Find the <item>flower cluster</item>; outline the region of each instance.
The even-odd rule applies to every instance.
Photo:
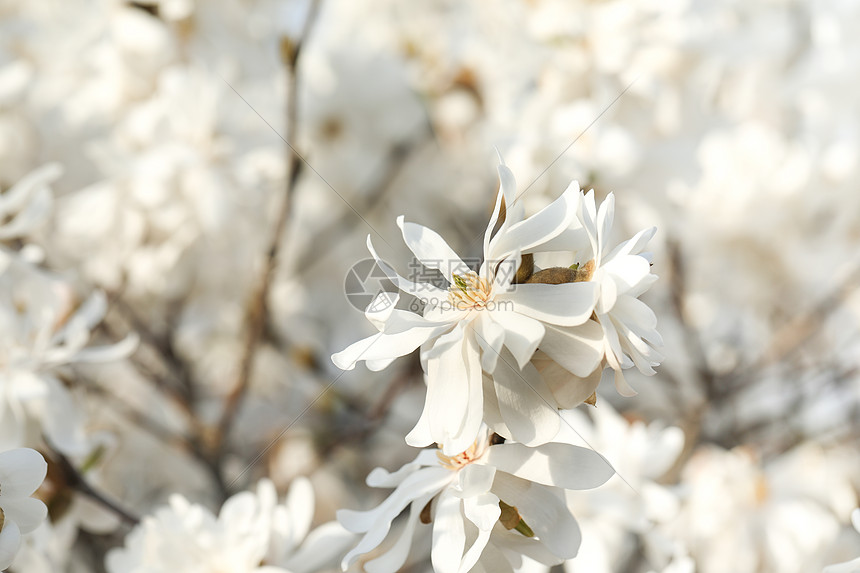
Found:
[[[387,501],[371,512],[341,512],[340,519],[348,529],[366,535],[344,561],[344,570],[356,557],[377,547],[385,538],[393,520],[408,504],[411,508],[407,526],[390,550],[365,564],[367,571],[395,571],[405,560],[417,522],[433,523],[432,563],[438,573],[507,570],[526,553],[549,565],[576,555],[580,542],[578,528],[564,502],[564,489],[589,489],[604,483],[614,473],[608,461],[594,451],[555,441],[563,421],[558,411],[596,400],[595,392],[605,370],[613,371],[616,388],[623,395],[635,394],[622,372],[634,366],[647,375],[662,360],[655,347],[662,345],[653,311],[638,298],[657,278],[651,271],[651,255],[643,250],[656,229],[647,229],[615,247],[609,246],[615,206],[611,193],[598,208],[593,190],[584,195],[575,181],[556,201],[527,218],[511,170],[499,164],[500,190],[483,238],[483,262],[472,270],[436,232],[398,217],[405,245],[425,267],[441,272],[448,288],[406,279],[379,257],[368,236],[369,252],[400,293],[380,292],[364,313],[379,332],[332,356],[337,367],[350,370],[361,360],[372,370],[382,370],[397,358],[420,348],[427,386],[424,409],[405,441],[416,448],[437,444],[438,450],[425,450],[411,463],[392,475],[378,470],[368,477],[369,486],[397,488]],[[422,300],[422,314],[397,308],[402,295]],[[540,268],[541,257],[567,256],[567,265]],[[473,542],[464,552],[466,538]]]
[[[307,573],[319,570],[350,542],[352,537],[335,522],[329,522],[311,530],[314,511],[314,493],[309,481],[303,478],[294,481],[285,500],[280,504],[274,484],[268,480],[259,481],[255,492],[240,492],[226,501],[217,517],[205,507],[190,502],[179,494],[172,495],[167,506],[159,508],[127,536],[124,547],[112,550],[107,556],[106,566],[109,573],[227,572],[236,573]]]

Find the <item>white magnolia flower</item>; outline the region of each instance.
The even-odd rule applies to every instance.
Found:
[[[4,570],[11,565],[21,543],[21,535],[32,532],[44,521],[47,515],[47,508],[43,502],[30,497],[44,480],[47,470],[47,464],[41,454],[29,448],[19,448],[0,453],[0,570]]]
[[[506,572],[525,554],[541,562],[555,564],[576,555],[581,541],[579,527],[565,504],[565,489],[592,489],[606,482],[615,472],[609,463],[595,451],[567,444],[551,443],[532,448],[516,443],[491,444],[485,427],[479,439],[468,449],[454,456],[448,456],[436,449],[423,449],[414,460],[392,474],[378,467],[368,475],[367,484],[373,487],[395,487],[394,492],[376,508],[366,511],[340,510],[337,518],[349,531],[366,534],[344,558],[342,564],[344,571],[361,555],[372,551],[386,540],[393,520],[408,506],[410,510],[405,526],[397,539],[392,539],[383,553],[363,562],[363,568],[369,573],[392,573],[400,568],[407,558],[414,534],[420,523],[432,522],[432,542],[431,559],[436,573],[464,573],[473,571]]]
[[[314,510],[314,494],[308,479],[298,478],[293,482],[284,504],[278,504],[276,489],[270,480],[262,480],[258,485],[256,493],[244,492],[235,495],[226,501],[217,517],[204,507],[190,502],[178,494],[171,496],[168,506],[160,508],[145,518],[127,537],[123,548],[115,549],[108,553],[105,564],[110,573],[308,573],[326,565],[348,545],[353,538],[335,522],[330,522],[310,531]]]
[[[622,370],[635,366],[645,375],[654,375],[653,366],[658,366],[663,357],[654,348],[663,345],[662,338],[656,329],[656,314],[638,298],[658,279],[650,270],[652,255],[642,250],[657,231],[654,227],[640,231],[633,237],[610,250],[608,243],[614,217],[615,196],[610,193],[597,210],[593,189],[582,197],[578,219],[587,234],[589,247],[577,250],[576,243],[571,242],[569,250],[576,251],[577,280],[584,280],[597,285],[599,294],[594,311],[594,317],[602,330],[601,350],[607,365],[614,370],[614,380],[618,392],[626,397],[637,393],[625,380]],[[537,354],[535,363],[557,395],[560,403],[566,407],[573,407],[595,392],[601,378],[600,368],[583,374],[580,363],[569,360],[558,360],[547,352],[548,356]],[[561,372],[562,367],[580,379],[575,383]]]
[[[359,360],[364,360],[372,371],[383,369],[395,359],[421,347],[428,389],[424,410],[406,442],[419,448],[437,442],[449,456],[465,450],[476,439],[484,414],[483,371],[493,375],[491,381],[503,421],[515,440],[529,444],[545,443],[559,430],[553,397],[529,361],[551,325],[572,326],[584,324],[592,314],[597,294],[595,283],[545,284],[512,284],[523,254],[533,251],[577,225],[576,216],[580,195],[574,182],[559,199],[528,219],[516,197],[516,184],[510,170],[503,163],[498,167],[502,185],[483,240],[484,260],[478,273],[471,271],[440,235],[425,227],[397,219],[407,246],[426,268],[439,270],[449,285],[447,289],[402,278],[378,257],[368,237],[368,250],[401,291],[419,297],[426,303],[423,316],[395,308],[400,294],[381,293],[368,307],[366,317],[379,329],[379,333],[355,343],[331,358],[341,369],[352,369]],[[596,347],[600,331],[569,334],[563,344],[554,344],[544,351],[561,360],[567,353],[575,353],[594,370],[602,359]],[[507,211],[498,231],[493,235],[504,202]]]
[[[701,573],[756,570],[801,573],[820,570],[826,564],[820,559],[838,536],[839,524],[831,511],[804,490],[807,486],[794,477],[804,472],[805,465],[782,466],[780,457],[761,467],[754,451],[743,446],[727,451],[714,446],[700,446],[685,466],[681,480],[683,502],[678,516],[660,526],[670,538],[679,539],[686,547]]]
[[[823,573],[860,573],[860,557],[850,561],[832,565],[825,567]],[[855,509],[851,515],[852,524],[855,530],[860,534],[860,509]]]
[[[70,286],[59,277],[13,258],[5,271],[0,276],[0,387],[0,443],[10,448],[22,444],[30,422],[36,422],[52,444],[69,455],[86,455],[91,450],[83,433],[83,417],[67,388],[54,375],[55,369],[67,364],[111,361],[127,356],[136,347],[137,337],[133,335],[114,345],[98,347],[87,347],[92,329],[102,320],[107,308],[106,297],[99,291],[80,304]]]

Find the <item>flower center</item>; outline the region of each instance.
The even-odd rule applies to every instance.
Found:
[[[449,287],[448,296],[449,302],[458,310],[484,309],[491,297],[492,286],[488,281],[478,276],[474,271],[471,271],[464,276],[453,274],[454,284]]]
[[[451,456],[444,455],[441,450],[436,452],[441,466],[453,471],[459,470],[471,463],[480,459],[487,449],[487,440],[479,438],[466,450],[458,454]]]

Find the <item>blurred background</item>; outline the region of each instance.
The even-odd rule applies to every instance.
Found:
[[[570,499],[585,535],[580,556],[563,567],[569,572],[807,572],[860,555],[860,535],[848,526],[860,486],[860,248],[860,97],[860,4],[851,0],[515,0],[398,2],[394,0],[0,0],[0,227],[5,269],[0,277],[2,445],[37,447],[52,461],[42,496],[52,517],[24,547],[15,572],[104,571],[104,553],[121,544],[132,523],[178,493],[217,512],[223,500],[269,476],[282,494],[299,475],[309,477],[316,495],[314,524],[333,519],[336,508],[368,508],[389,493],[364,486],[365,475],[377,465],[393,470],[416,455],[402,440],[419,415],[425,391],[416,355],[398,360],[384,372],[337,370],[328,356],[374,330],[343,293],[349,268],[367,257],[366,236],[392,264],[409,260],[394,219],[400,215],[438,230],[463,257],[474,257],[498,187],[495,147],[516,175],[529,214],[554,200],[573,179],[602,198],[615,192],[617,242],[656,224],[653,270],[661,279],[644,298],[657,314],[666,358],[655,377],[628,376],[639,396],[622,399],[611,385],[599,388],[598,403],[569,413],[570,421],[625,477]],[[404,571],[428,572],[427,551],[420,549]]]

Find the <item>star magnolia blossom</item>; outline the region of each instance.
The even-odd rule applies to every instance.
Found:
[[[30,497],[41,484],[46,476],[47,464],[41,454],[29,448],[20,448],[0,453],[0,570],[4,570],[11,565],[18,550],[21,540],[21,535],[32,532],[44,521],[47,515],[47,508],[43,502]]]
[[[304,478],[294,480],[284,504],[278,504],[276,489],[270,480],[261,480],[256,493],[242,491],[226,501],[217,518],[205,507],[190,503],[180,495],[173,495],[168,506],[160,508],[152,515],[146,517],[126,538],[125,547],[109,551],[106,561],[108,573],[310,573],[328,565],[332,555],[341,552],[353,538],[336,523],[330,521],[309,533],[314,511],[314,496],[310,483]]]
[[[860,572],[860,557],[859,557],[851,561],[832,565],[824,568],[823,573],[856,573]],[[854,529],[860,534],[860,509],[855,509],[852,513],[851,518]]]
[[[437,442],[448,456],[463,451],[475,440],[484,416],[484,371],[492,375],[490,389],[513,439],[531,445],[548,442],[559,429],[553,396],[529,361],[550,327],[570,327],[585,324],[593,313],[598,285],[587,282],[563,284],[512,284],[523,254],[534,252],[558,236],[586,239],[576,220],[580,195],[574,182],[557,201],[527,219],[516,197],[516,183],[508,167],[499,165],[500,191],[483,240],[484,262],[475,274],[436,232],[398,217],[404,241],[424,267],[440,270],[449,286],[445,289],[404,279],[379,258],[368,237],[368,247],[375,260],[402,292],[419,297],[426,303],[423,316],[395,308],[400,294],[382,293],[367,309],[366,316],[380,332],[357,342],[332,357],[337,367],[351,370],[360,359],[372,370],[381,370],[395,359],[421,347],[428,389],[424,409],[417,424],[406,440],[411,446],[422,447]],[[602,357],[595,348],[600,339],[600,330],[559,331],[560,340],[544,350],[552,357],[563,361],[568,353],[580,356],[589,372],[597,367]],[[503,200],[507,211],[497,233],[492,233],[501,216]]]
[[[366,534],[342,561],[344,571],[360,556],[378,547],[388,536],[392,521],[408,506],[410,510],[404,528],[384,553],[363,563],[364,570],[370,573],[393,573],[401,567],[407,558],[414,533],[420,522],[432,521],[432,542],[431,559],[435,573],[465,573],[469,571],[503,572],[512,570],[524,554],[547,564],[556,564],[577,554],[581,539],[578,525],[565,504],[564,489],[589,489],[604,484],[615,472],[607,460],[592,450],[561,443],[550,443],[532,448],[516,443],[489,445],[489,435],[484,427],[480,438],[468,449],[456,456],[448,456],[436,449],[424,449],[414,460],[392,474],[378,467],[368,475],[367,484],[373,487],[395,487],[394,492],[380,505],[369,511],[340,510],[337,517],[347,530]]]
[[[0,444],[11,448],[22,443],[28,420],[36,419],[51,444],[68,455],[86,455],[92,449],[83,431],[83,416],[68,390],[52,373],[58,366],[75,363],[109,362],[128,356],[137,346],[137,337],[133,334],[115,345],[87,347],[92,330],[103,318],[108,307],[105,294],[98,291],[77,306],[78,301],[71,288],[58,277],[14,258],[0,275]]]
[[[577,241],[570,241],[565,249],[576,251],[578,278],[597,285],[599,293],[594,312],[594,318],[600,330],[600,351],[607,365],[614,371],[614,379],[617,391],[624,396],[636,395],[636,391],[627,383],[622,371],[635,365],[643,374],[653,375],[663,357],[654,348],[663,345],[662,338],[656,329],[656,315],[647,305],[638,299],[658,278],[650,272],[652,254],[642,251],[657,231],[654,227],[640,231],[633,237],[610,250],[607,245],[614,218],[615,196],[610,193],[602,204],[597,208],[593,191],[589,191],[581,200],[578,221],[582,224],[588,238],[588,249],[579,249]],[[562,407],[571,408],[582,402],[596,390],[601,378],[601,368],[585,372],[583,361],[551,355],[543,344],[533,362],[544,377]],[[578,379],[572,380],[567,372],[574,374]]]

